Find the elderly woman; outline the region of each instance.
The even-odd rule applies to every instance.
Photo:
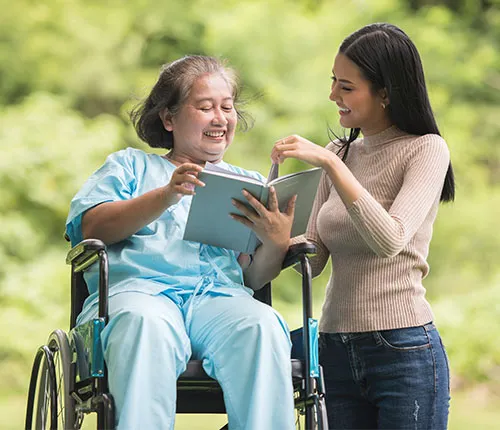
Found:
[[[67,232],[74,244],[85,238],[98,238],[107,243],[110,263],[109,322],[102,335],[102,344],[108,369],[109,388],[115,399],[119,430],[174,428],[177,380],[191,357],[201,360],[208,375],[219,381],[223,388],[230,429],[294,429],[293,394],[290,364],[290,341],[286,324],[272,308],[252,298],[252,293],[277,275],[288,247],[295,203],[291,200],[286,211],[280,213],[274,193],[268,210],[251,196],[245,197],[255,211],[250,211],[237,201],[235,206],[246,215],[262,243],[252,258],[234,251],[182,240],[194,188],[205,185],[196,177],[207,161],[238,173],[260,178],[258,173],[247,171],[224,162],[223,155],[233,140],[239,117],[246,126],[243,114],[238,109],[238,88],[234,72],[215,58],[201,56],[187,56],[164,66],[156,83],[146,100],[133,111],[131,116],[139,136],[151,146],[170,150],[161,156],[130,148],[111,154],[102,167],[92,175],[73,199],[67,222]],[[90,294],[78,319],[79,324],[97,316],[97,274],[91,272],[86,279]]]

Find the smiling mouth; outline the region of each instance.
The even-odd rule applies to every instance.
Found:
[[[204,135],[211,138],[221,138],[225,136],[226,132],[224,131],[220,131],[214,132],[216,131],[210,131],[212,132],[206,131],[208,132],[204,132]]]
[[[342,113],[346,114],[350,112],[350,109],[346,108],[339,108],[339,111]]]

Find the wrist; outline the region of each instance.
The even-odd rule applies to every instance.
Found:
[[[285,255],[289,248],[291,243],[290,239],[285,240],[287,241],[279,242],[280,243],[273,242],[268,244],[267,249],[270,255],[276,256],[276,257],[280,258]]]
[[[326,157],[324,165],[322,167],[325,172],[331,177],[337,173],[339,168],[339,163],[343,163],[341,159],[335,154],[331,152],[328,153],[330,154]]]
[[[168,208],[176,203],[175,199],[171,192],[170,187],[167,185],[160,189],[160,198],[164,206],[164,210],[168,209]]]
[[[323,170],[327,171],[330,169],[334,169],[335,167],[336,159],[338,159],[338,157],[333,153],[331,151],[325,150],[325,153],[323,158],[322,159],[321,168],[322,166]]]

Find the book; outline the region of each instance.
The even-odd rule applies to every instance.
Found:
[[[285,212],[289,199],[297,193],[294,219],[291,234],[292,238],[305,232],[321,175],[322,168],[315,168],[274,178],[277,173],[277,165],[272,168],[268,180],[264,182],[257,179],[232,172],[207,162],[204,170],[199,174],[198,178],[205,183],[205,187],[197,187],[196,193],[193,197],[183,238],[184,240],[193,241],[252,254],[261,243],[255,233],[250,228],[231,218],[229,214],[243,214],[231,203],[233,198],[251,207],[243,195],[241,190],[245,189],[267,207],[269,188],[273,185],[276,191],[280,210]]]

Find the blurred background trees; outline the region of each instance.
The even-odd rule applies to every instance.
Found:
[[[0,203],[0,349],[0,427],[13,430],[22,427],[28,376],[34,351],[55,327],[68,328],[69,276],[64,260],[68,247],[62,236],[69,202],[84,180],[101,164],[108,153],[129,146],[150,150],[135,137],[126,113],[153,86],[161,64],[192,52],[225,57],[240,73],[255,125],[250,132],[238,134],[226,160],[267,174],[270,150],[275,140],[294,132],[326,145],[328,124],[338,130],[336,109],[328,99],[332,62],[342,38],[369,22],[386,21],[402,27],[416,43],[424,63],[432,103],[442,132],[450,147],[457,180],[457,202],[441,206],[430,254],[431,273],[425,283],[451,360],[454,395],[451,428],[469,428],[466,423],[476,423],[478,428],[492,428],[500,400],[500,347],[497,339],[500,332],[500,238],[496,223],[500,217],[500,0],[328,0],[192,0],[155,2],[148,0],[55,0],[40,2],[30,0],[0,1]],[[300,296],[295,275],[287,271],[274,283],[278,307],[293,324],[300,319]],[[493,406],[459,411],[464,392],[482,393]],[[318,314],[329,269],[314,282]],[[290,161],[284,167],[285,172],[302,168]]]

